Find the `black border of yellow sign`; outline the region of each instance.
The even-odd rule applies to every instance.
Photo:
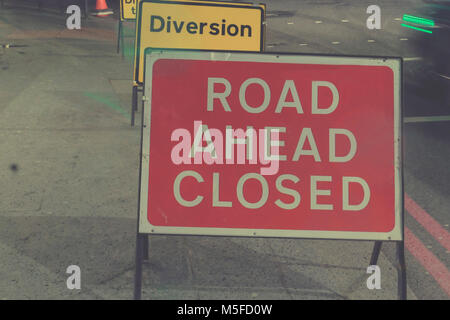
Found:
[[[260,10],[261,14],[260,51],[246,51],[244,52],[255,53],[264,51],[265,29],[265,4],[261,3],[255,3],[255,4],[248,2],[244,3],[240,2],[235,3],[218,1],[211,2],[202,0],[188,1],[160,0],[138,0],[138,6],[136,24],[136,34],[135,49],[134,62],[133,79],[134,85],[143,85],[143,82],[139,82],[139,74],[141,47],[140,49],[141,35],[142,7],[144,3],[162,3],[171,4],[190,5],[194,5],[216,7],[223,7],[240,8]],[[212,51],[209,49],[198,49],[198,51]],[[170,48],[157,48],[160,49],[172,49]],[[238,50],[228,50],[231,51],[240,51]]]

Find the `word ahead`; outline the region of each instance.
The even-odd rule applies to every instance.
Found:
[[[170,52],[159,51],[147,55],[145,95],[152,98],[145,106],[140,219],[140,232],[187,234],[260,236],[392,240],[401,240],[401,219],[400,104],[400,60],[392,59],[298,56],[269,54]]]

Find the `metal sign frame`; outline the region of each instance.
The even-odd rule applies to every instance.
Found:
[[[141,36],[142,14],[142,6],[146,3],[159,3],[173,5],[173,4],[193,6],[200,6],[215,7],[219,8],[224,7],[240,9],[248,9],[259,10],[261,13],[261,21],[260,44],[260,51],[245,51],[248,52],[261,52],[264,50],[265,30],[265,4],[241,3],[236,3],[217,1],[212,2],[199,0],[190,1],[174,0],[140,0],[138,4],[136,24],[136,31],[135,50],[133,74],[133,80],[136,85],[143,85],[143,81],[139,79],[140,74],[141,46]],[[237,53],[243,50],[236,50]],[[144,55],[146,49],[144,47]],[[199,48],[195,48],[194,50]]]
[[[396,59],[399,63],[399,80],[398,87],[395,91],[396,97],[396,101],[399,105],[399,113],[397,113],[400,119],[393,125],[398,125],[398,130],[399,138],[396,142],[397,146],[396,150],[399,167],[396,167],[400,176],[398,176],[401,189],[400,199],[397,198],[397,204],[396,208],[400,214],[399,229],[400,227],[401,240],[397,241],[393,239],[386,240],[395,242],[396,248],[396,262],[395,266],[397,271],[397,296],[399,300],[407,300],[407,288],[406,265],[404,251],[404,218],[403,177],[402,132],[403,134],[403,94],[402,69],[403,59],[396,57],[384,57],[386,58],[373,57],[338,56],[341,58],[364,58],[374,60],[383,59]],[[149,259],[149,237],[152,233],[140,233],[140,222],[141,194],[143,158],[146,157],[148,162],[148,155],[143,155],[143,148],[144,130],[146,126],[144,122],[146,112],[144,106],[145,100],[150,101],[145,98],[142,103],[141,129],[140,144],[139,183],[138,200],[137,225],[135,255],[134,292],[133,296],[135,300],[140,300],[142,295],[142,273],[143,261]],[[371,254],[370,265],[376,265],[381,250],[382,240],[376,240]],[[277,53],[273,52],[272,55],[283,56],[292,56],[292,53]],[[315,57],[338,57],[328,55],[316,54]],[[151,87],[148,83],[145,87],[147,91],[151,93]],[[183,58],[186,58],[186,50],[184,50]],[[309,55],[296,54],[304,57]],[[221,53],[230,56],[228,52]],[[261,235],[253,235],[256,237],[261,237]],[[169,50],[173,52],[178,50]],[[210,55],[215,52],[209,52]],[[164,52],[161,49],[160,53]]]
[[[146,61],[144,93],[145,98],[144,105],[143,133],[141,183],[140,187],[141,193],[139,219],[139,233],[190,235],[228,236],[261,237],[294,238],[364,240],[388,241],[403,239],[403,191],[401,145],[401,123],[402,119],[401,108],[401,58],[332,56],[304,55],[262,53],[225,52],[211,51],[159,50],[152,48],[146,54]],[[184,227],[177,227],[155,226],[151,225],[147,218],[148,198],[148,186],[150,135],[150,131],[152,72],[154,63],[160,59],[173,59],[254,62],[341,65],[384,66],[391,68],[394,76],[394,124],[394,157],[393,166],[395,181],[395,224],[393,229],[389,232],[324,231],[310,230],[287,230],[265,229]]]

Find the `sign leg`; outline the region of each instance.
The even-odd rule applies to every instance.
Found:
[[[143,87],[138,87],[137,91],[142,93],[143,96],[143,91],[144,91]],[[138,111],[138,104],[136,101],[135,107],[135,111]]]
[[[135,120],[135,111],[136,109],[135,104],[137,104],[137,86],[133,86],[132,97],[131,115],[131,126],[134,126]]]
[[[372,255],[370,261],[370,265],[376,265],[378,260],[378,259],[382,244],[382,241],[375,241],[374,247],[373,248]]]
[[[138,233],[137,232],[136,241],[136,251],[135,266],[134,287],[134,300],[139,300],[141,299],[142,289],[142,252],[143,254],[142,246],[144,238],[142,234]]]
[[[142,259],[146,256],[148,260],[148,234],[143,234],[139,233],[140,209],[141,192],[142,154],[143,134],[144,112],[144,107],[142,107],[141,127],[140,144],[140,155],[139,168],[138,191],[137,218],[136,241],[136,247],[134,286],[134,300],[141,300],[142,290]],[[133,86],[133,93],[137,87]]]
[[[148,261],[149,257],[149,235],[147,234],[144,235],[143,246],[143,259],[144,261]],[[143,114],[144,106],[144,100],[142,100],[142,119],[144,118],[144,112]],[[141,131],[142,131],[143,127],[143,122],[142,120]],[[142,87],[142,91],[143,93],[143,89]]]
[[[121,36],[120,40],[121,56],[122,60],[125,56],[124,38],[125,36],[124,37],[123,25],[121,21]]]
[[[148,261],[149,257],[149,238],[148,234],[146,234],[144,235],[143,244],[143,259],[144,261]]]
[[[119,18],[118,26],[117,43],[117,53],[119,53],[121,41],[121,35],[122,23],[120,19]]]
[[[402,240],[403,241],[398,241],[396,244],[397,266],[398,280],[398,299],[401,300],[406,300],[407,298],[407,288],[406,267],[404,251],[404,241]]]
[[[89,13],[88,0],[85,0],[84,3],[84,10],[85,18],[88,19],[89,15]]]

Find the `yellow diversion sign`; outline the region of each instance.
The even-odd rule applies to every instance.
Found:
[[[265,5],[261,4],[256,5],[243,3],[192,1],[173,1],[139,0],[136,24],[136,42],[134,65],[134,82],[139,85],[143,84],[144,60],[144,53],[146,48],[151,48],[209,50],[240,51],[257,52],[263,51],[264,45],[264,31]]]
[[[121,21],[130,20],[135,20],[136,18],[137,2],[140,0],[120,0],[120,19]]]

